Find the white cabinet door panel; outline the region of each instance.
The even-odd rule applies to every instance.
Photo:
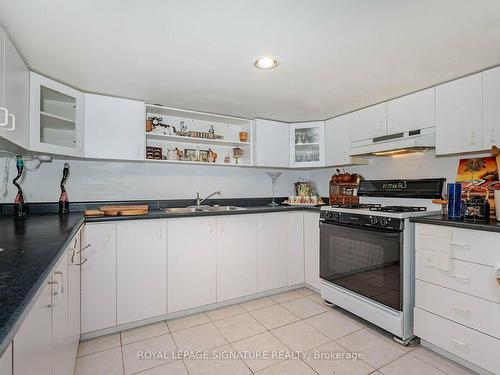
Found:
[[[69,355],[74,365],[76,358],[81,329],[80,320],[80,293],[81,289],[80,276],[80,254],[77,252],[81,250],[80,241],[80,232],[78,232],[72,240],[68,249],[68,319],[69,345],[68,345],[70,354]]]
[[[83,259],[88,259],[81,267],[81,327],[82,333],[89,332],[114,326],[116,325],[116,224],[112,223],[86,224],[82,232],[82,247],[86,249],[81,253]],[[85,248],[88,244],[90,247]]]
[[[483,149],[482,118],[482,85],[481,74],[477,74],[440,85],[435,88],[436,102],[436,154],[440,155],[467,152],[479,151]]]
[[[256,156],[255,160],[257,166],[290,168],[290,161],[289,157],[290,153],[289,136],[289,124],[274,121],[259,119],[254,120],[255,126],[255,146]]]
[[[218,302],[227,300],[257,293],[257,215],[243,215],[235,216],[234,215],[219,218],[219,236],[217,255],[217,297]]]
[[[15,370],[15,375],[52,375],[52,310],[51,306],[52,302],[52,290],[51,285],[47,283],[43,288],[40,295],[28,314],[15,336],[13,342],[14,349],[13,358],[13,366]]]
[[[216,218],[175,218],[167,221],[168,235],[168,247],[167,263],[168,313],[200,306],[217,302],[216,291],[216,252],[217,248],[216,229]]]
[[[319,213],[313,212],[304,212],[304,242],[305,264],[305,283],[319,290],[320,288],[319,266],[320,254],[319,250],[320,244],[319,219]]]
[[[136,160],[145,160],[145,103],[143,102],[99,95],[89,94],[85,94],[85,157],[90,158]]]
[[[122,324],[166,314],[166,285],[167,281],[166,276],[167,259],[166,248],[166,219],[152,220],[129,221],[117,223],[117,324]]]
[[[4,86],[0,86],[4,91],[4,104],[0,106],[7,108],[9,113],[8,120],[8,125],[0,127],[0,136],[4,137],[10,141],[24,148],[28,148],[29,144],[29,72],[27,67],[12,43],[9,38],[5,36],[4,41],[4,50],[5,54],[4,65]],[[1,114],[0,121],[3,122],[3,114]]]
[[[500,144],[500,67],[499,67],[482,72],[483,105],[483,148],[488,150],[491,146]]]
[[[350,114],[351,128],[351,141],[354,142],[378,137],[387,135],[387,103],[386,102],[365,108]]]
[[[259,216],[258,220],[258,291],[260,292],[286,286],[287,284],[287,257],[288,253],[287,248],[288,224],[286,218],[286,213],[274,213],[270,214],[264,214]]]
[[[12,344],[11,342],[0,358],[0,374],[5,375],[11,375],[13,374],[12,361],[13,363],[12,352]],[[1,28],[0,31],[1,33]]]
[[[287,239],[288,239],[287,249],[288,253],[287,260],[287,284],[288,286],[304,283],[304,227],[303,212],[290,212],[286,214],[288,222],[289,228]]]
[[[417,92],[392,100],[387,103],[388,121],[388,134],[393,134],[431,127],[435,127],[435,103],[434,88],[431,88]]]
[[[350,115],[344,115],[325,121],[325,162],[326,166],[335,166],[351,164],[351,159],[349,155],[351,143],[350,140]]]
[[[69,315],[68,304],[69,303],[68,296],[68,262],[66,253],[63,257],[52,276],[52,281],[58,283],[53,285],[52,329],[52,363],[53,367],[52,372],[53,375],[63,375],[70,374],[73,370],[73,362],[71,356],[72,349],[69,337],[69,324],[68,319]]]

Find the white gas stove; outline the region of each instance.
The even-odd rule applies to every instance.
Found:
[[[441,207],[432,203],[432,199],[441,198],[445,179],[425,179],[421,180],[378,180],[362,181],[358,191],[360,202],[356,205],[323,206],[321,210],[320,235],[320,276],[322,280],[321,294],[323,299],[341,307],[371,322],[392,333],[399,342],[408,343],[413,337],[414,271],[413,249],[414,245],[414,224],[408,220],[412,217],[439,214]]]

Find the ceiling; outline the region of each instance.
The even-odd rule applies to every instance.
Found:
[[[324,119],[500,64],[500,0],[490,0],[259,0],[141,0],[0,0],[0,21],[31,69],[86,91],[142,100],[176,107],[251,118],[258,117],[291,122]],[[277,56],[281,64],[273,71],[257,70],[252,63],[263,53]]]

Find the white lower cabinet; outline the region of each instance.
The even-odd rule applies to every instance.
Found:
[[[116,237],[117,251],[117,284],[117,324],[122,324],[166,314],[166,298],[167,293],[166,288],[167,282],[166,270],[167,266],[166,231],[166,219],[146,220],[120,222],[117,225]]]
[[[268,213],[259,215],[258,220],[257,242],[258,246],[258,291],[261,292],[285,286],[287,285],[287,258],[288,254],[287,247],[288,223],[286,219],[286,213]]]
[[[13,342],[13,374],[18,375],[67,375],[73,373],[76,357],[76,349],[80,338],[79,329],[80,304],[79,295],[79,284],[75,282],[76,278],[80,279],[79,264],[70,265],[70,261],[75,260],[72,254],[78,243],[73,239],[72,243],[56,266],[30,311],[15,336]]]
[[[320,243],[319,220],[320,216],[319,212],[306,212],[304,214],[304,253],[305,265],[304,269],[305,273],[305,283],[319,290],[321,285],[319,274]]]
[[[116,224],[112,223],[100,223],[96,224],[86,224],[82,232],[82,258],[86,259],[81,268],[81,332],[85,333],[114,326],[116,325]]]
[[[500,255],[497,250],[500,239],[500,234],[463,229],[416,224],[416,253],[415,271],[416,283],[414,332],[420,338],[479,367],[494,373],[500,369],[500,360],[497,354],[500,350],[500,326],[498,319],[500,312],[500,287],[497,282],[497,271],[500,266]]]
[[[219,236],[217,250],[217,301],[221,302],[227,300],[257,293],[257,215],[241,215],[233,216],[220,217],[218,224],[218,230]]]
[[[287,266],[287,285],[290,286],[304,283],[304,225],[303,212],[290,212],[286,214],[288,226],[287,245],[287,251],[288,253],[286,258]]]
[[[217,221],[216,217],[197,217],[195,218],[178,218],[167,220],[168,234],[167,284],[168,294],[168,313],[215,303],[217,300],[216,263],[217,241],[216,231]]]
[[[14,375],[51,375],[52,371],[52,287],[50,279],[42,289],[41,293],[16,334],[13,341],[14,345],[13,362]]]
[[[80,233],[79,231],[70,244],[67,257],[68,271],[68,334],[69,342],[68,349],[69,353],[68,356],[74,360],[77,354],[79,341],[80,341],[81,321],[80,303],[81,293],[81,282],[80,284],[81,272],[80,257],[81,241]]]
[[[0,374],[5,375],[11,375],[13,374],[12,361],[13,363],[12,352],[12,344],[10,344],[1,356],[0,359]]]

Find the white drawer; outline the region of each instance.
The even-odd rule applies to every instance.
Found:
[[[414,329],[415,335],[449,352],[493,373],[498,374],[500,367],[500,340],[476,331],[415,307],[414,322]]]
[[[442,226],[422,224],[416,224],[416,232],[415,247],[417,251],[421,250],[430,251],[438,251],[450,246],[451,258],[492,266],[493,267],[500,263],[500,252],[498,248],[500,244],[500,233],[464,229]]]
[[[500,339],[500,304],[471,296],[419,280],[416,280],[415,301],[415,306],[446,318]]]
[[[495,302],[500,303],[500,287],[496,281],[495,269],[492,267],[462,261],[453,259],[450,262],[450,269],[447,271],[439,269],[434,266],[430,252],[422,251],[416,251],[416,257],[415,274],[417,279],[443,286],[451,289]]]

